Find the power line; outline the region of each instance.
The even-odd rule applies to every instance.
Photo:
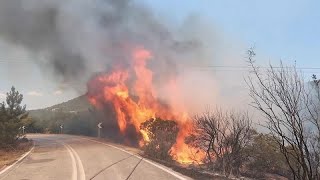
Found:
[[[199,66],[189,67],[192,68],[205,68],[203,69],[210,68],[225,68],[242,69],[251,69],[251,67],[249,66],[241,66],[225,65],[208,65],[204,66]],[[284,68],[293,68],[301,70],[320,70],[320,67],[297,67],[283,66],[285,67],[277,66],[272,66],[272,68],[277,69]],[[271,68],[270,66],[256,66],[259,68],[263,69],[267,69]]]
[[[195,69],[199,70],[210,71],[213,69],[216,71],[247,71],[251,69],[251,67],[249,66],[244,66],[238,65],[240,66],[230,65],[205,65],[203,66],[186,66],[183,68],[190,69]],[[24,63],[24,64],[28,63],[33,64],[37,62],[30,60],[1,60],[0,58],[0,64],[2,63],[6,63],[11,64],[9,63],[15,64]],[[287,68],[294,68],[298,70],[320,70],[320,67],[293,67],[283,66],[285,67],[277,66],[272,66],[272,68],[276,69]],[[264,69],[269,69],[270,67],[271,66],[257,66],[257,68]],[[318,73],[320,72],[315,72]]]

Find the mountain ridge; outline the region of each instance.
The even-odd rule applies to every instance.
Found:
[[[29,112],[44,111],[53,111],[72,112],[79,112],[88,111],[88,108],[92,107],[87,98],[86,95],[82,95],[77,97],[61,103],[57,104],[44,108],[39,109],[29,110]]]

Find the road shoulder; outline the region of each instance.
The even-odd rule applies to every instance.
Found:
[[[34,143],[31,141],[27,141],[29,142],[23,142],[22,144],[18,145],[16,149],[14,148],[13,147],[11,151],[7,150],[0,150],[0,175],[4,174],[6,172],[18,163],[19,163],[24,159],[32,152],[34,148]]]

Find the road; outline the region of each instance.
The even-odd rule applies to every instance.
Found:
[[[0,180],[44,180],[48,179],[61,180],[83,180],[87,179],[102,180],[124,180],[128,179],[133,180],[161,180],[190,179],[168,168],[136,155],[111,144],[100,142],[93,139],[78,136],[60,135],[31,135],[27,138],[33,139],[35,143],[35,147],[28,156],[8,170],[0,175]]]

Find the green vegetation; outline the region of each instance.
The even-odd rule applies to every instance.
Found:
[[[256,133],[251,141],[250,145],[246,148],[244,152],[247,156],[246,167],[246,173],[251,176],[261,178],[263,178],[266,173],[275,174],[282,175],[280,176],[290,177],[290,172],[289,168],[286,163],[285,159],[280,150],[277,143],[274,139],[271,134]]]
[[[172,160],[169,151],[171,148],[175,143],[176,139],[179,129],[178,130],[178,125],[175,121],[167,120],[163,120],[159,118],[155,118],[157,119],[152,119],[148,120],[141,124],[141,125],[140,129],[146,132],[147,133],[150,140],[144,147],[144,151],[146,155],[155,158],[163,160]]]
[[[21,104],[23,99],[23,95],[18,92],[14,87],[12,87],[10,92],[7,93],[6,101],[1,103],[0,104],[0,147],[4,148],[15,145],[16,141],[23,135],[21,129],[22,125],[23,127],[23,122],[27,122],[28,115],[26,112],[26,105],[22,106]]]
[[[32,133],[61,133],[60,125],[63,125],[62,133],[72,134],[79,135],[96,136],[97,132],[97,121],[93,113],[92,107],[90,105],[85,96],[81,96],[63,103],[52,106],[44,109],[32,110],[29,111],[29,115],[32,119],[28,123],[26,127],[27,132]]]
[[[30,115],[32,118],[32,122],[27,128],[28,132],[33,133],[61,133],[60,125],[63,125],[62,133],[73,134],[80,135],[95,136],[97,132],[96,127],[97,122],[93,117],[89,111],[85,112],[70,113],[70,112],[57,111],[53,112],[48,110],[42,110],[35,113],[30,111]]]

